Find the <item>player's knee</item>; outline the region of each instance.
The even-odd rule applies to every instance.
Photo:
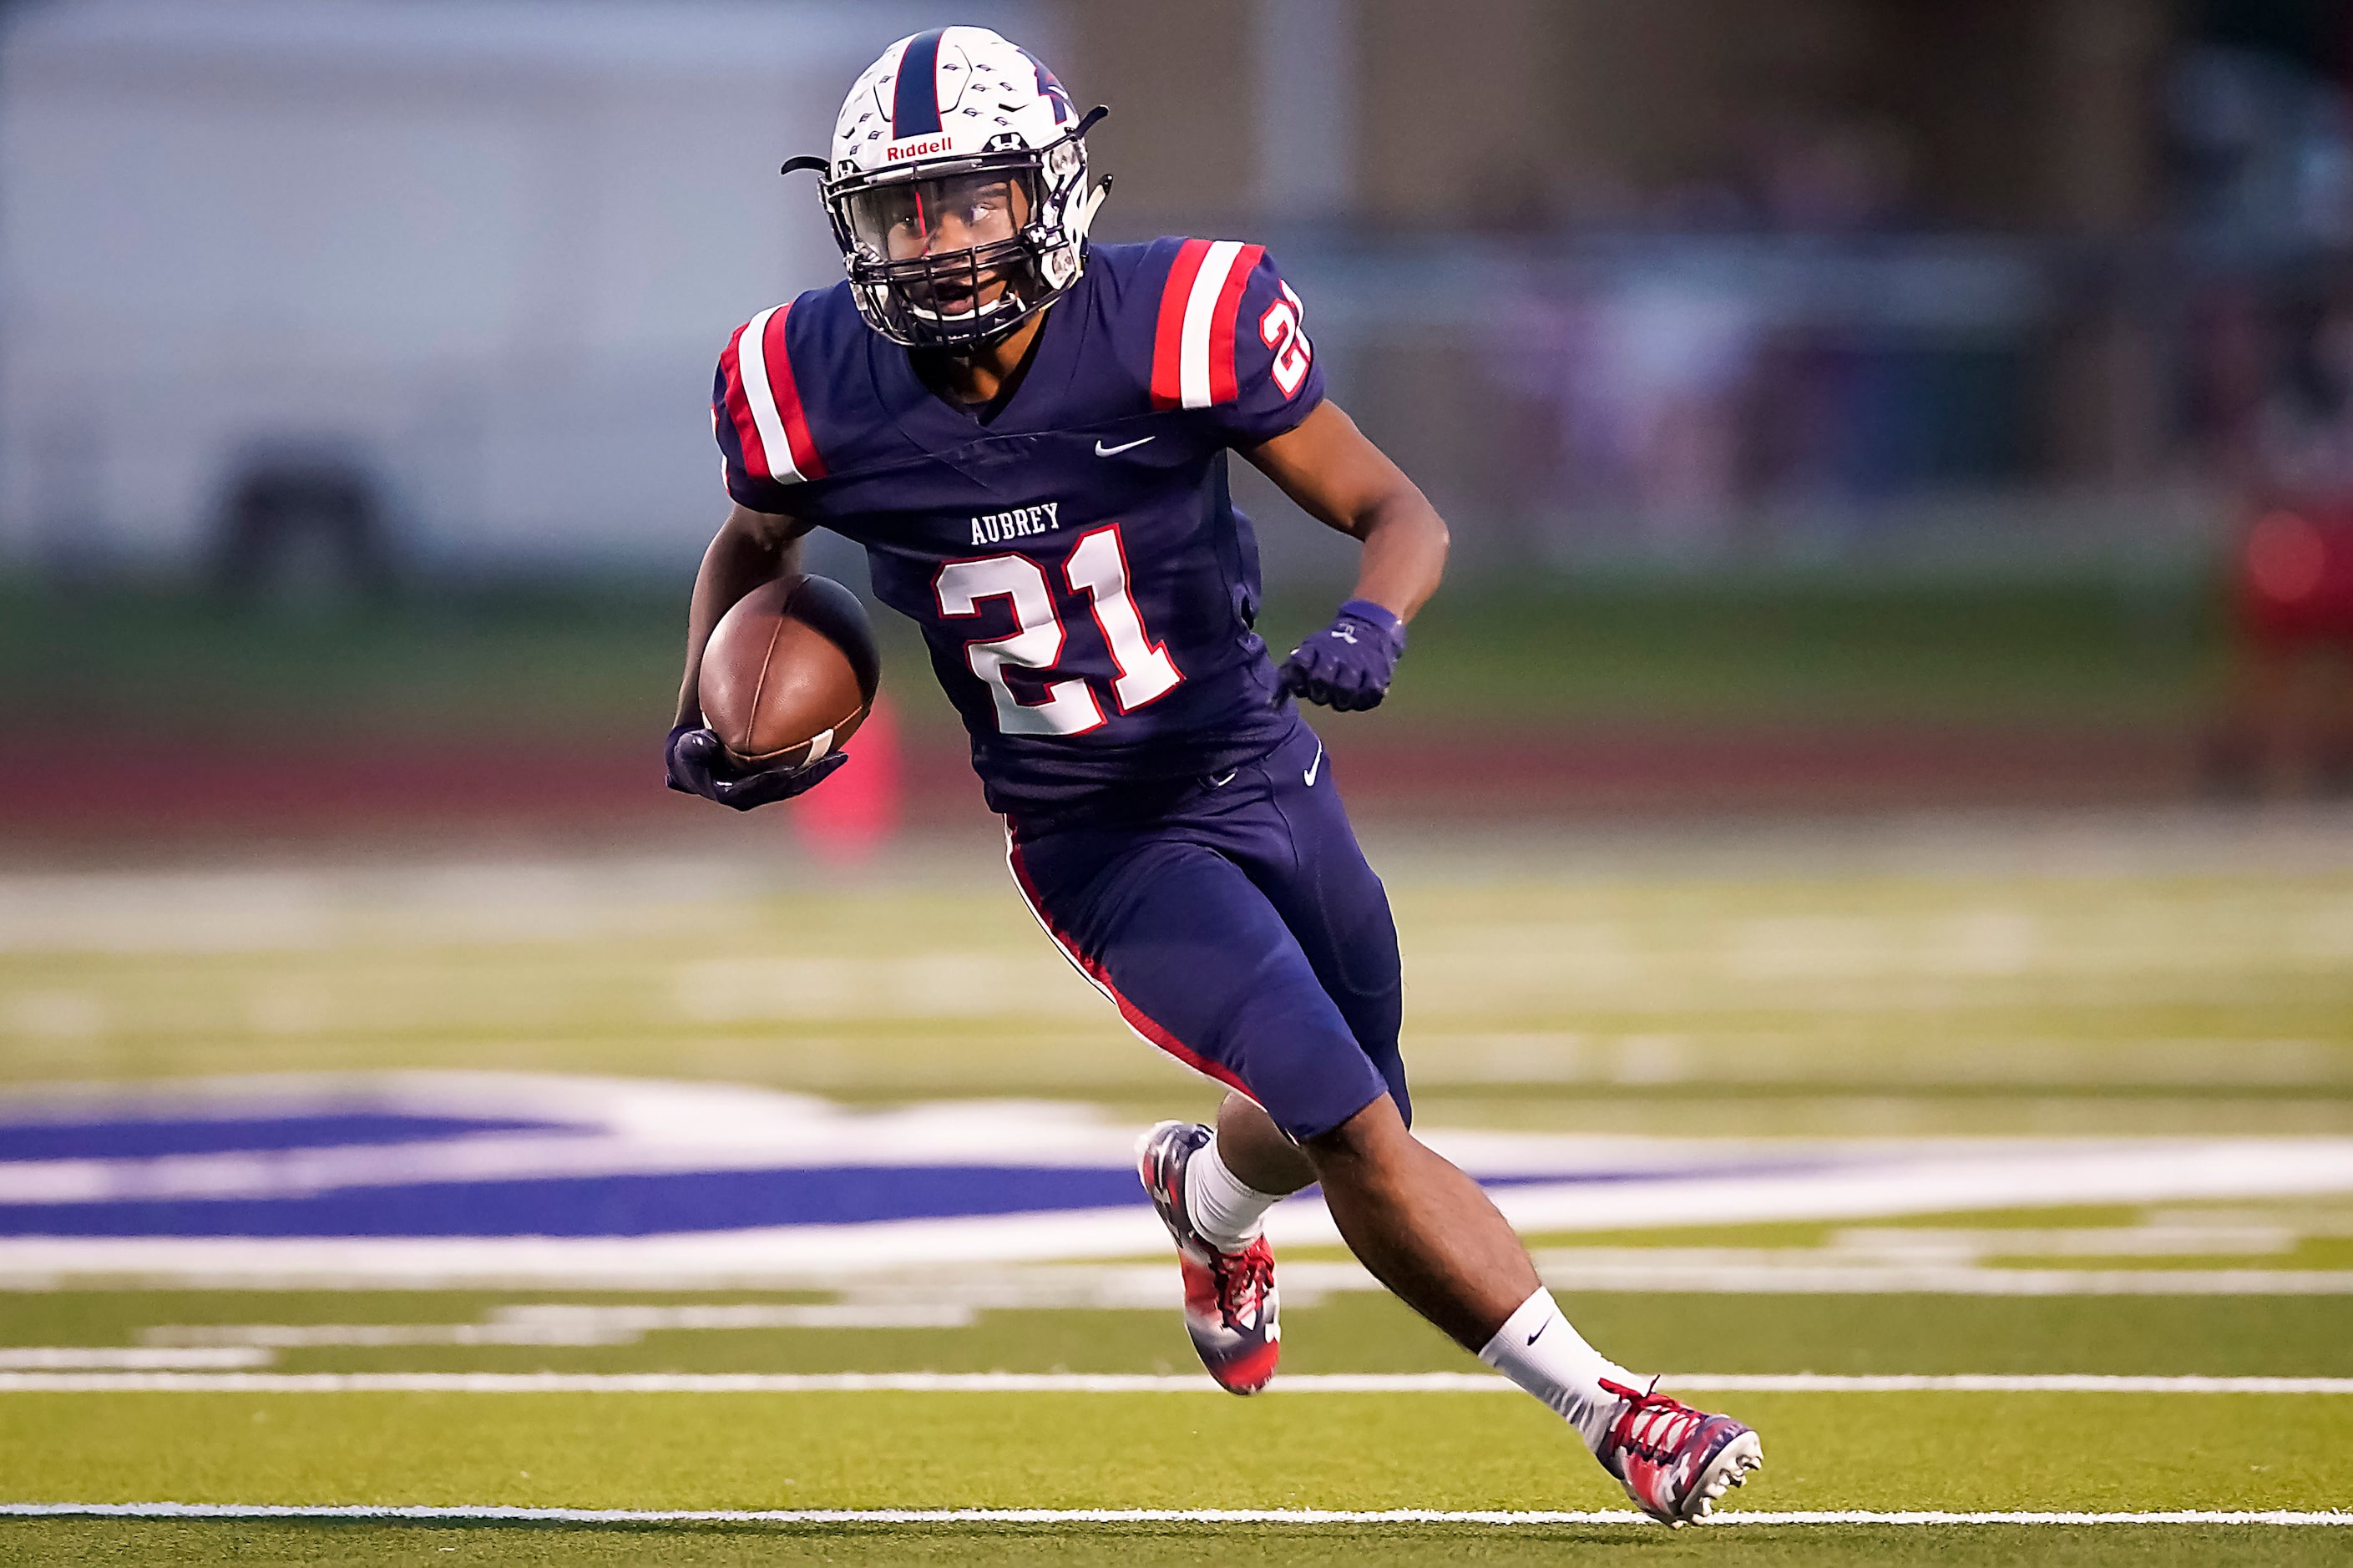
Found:
[[[1385,1092],[1332,1129],[1303,1141],[1303,1147],[1321,1177],[1328,1181],[1336,1175],[1345,1177],[1357,1172],[1373,1171],[1396,1161],[1414,1141],[1398,1104]]]
[[[1413,1122],[1413,1108],[1401,1061],[1393,1057],[1388,1061],[1377,1063],[1388,1085],[1388,1091],[1402,1123],[1409,1130]]]

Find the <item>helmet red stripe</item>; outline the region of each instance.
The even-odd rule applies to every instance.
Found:
[[[1182,405],[1181,345],[1187,307],[1194,283],[1210,246],[1207,240],[1189,239],[1182,241],[1164,287],[1157,321],[1151,375],[1151,395],[1155,408],[1175,408]]]
[[[1208,359],[1211,403],[1221,404],[1234,401],[1239,396],[1239,381],[1236,359],[1236,330],[1240,300],[1250,278],[1263,255],[1263,247],[1253,245],[1242,247],[1227,275],[1219,293],[1211,323]]]

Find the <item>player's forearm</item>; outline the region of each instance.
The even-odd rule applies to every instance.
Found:
[[[1361,517],[1354,531],[1364,542],[1355,597],[1380,605],[1408,622],[1436,591],[1441,580],[1450,544],[1450,533],[1446,524],[1417,488],[1409,488],[1385,499]]]
[[[796,567],[799,546],[797,541],[764,538],[731,521],[718,531],[702,561],[691,599],[685,668],[678,700],[676,722],[684,723],[700,719],[699,676],[702,653],[718,624],[731,607],[756,587]]]
[[[1373,444],[1337,405],[1326,400],[1292,429],[1243,453],[1311,516],[1359,540],[1364,547],[1356,596],[1379,605],[1405,622],[1437,590],[1449,546],[1449,529],[1421,491],[1399,468]]]

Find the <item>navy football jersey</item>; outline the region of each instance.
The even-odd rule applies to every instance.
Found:
[[[973,761],[992,810],[1016,815],[1090,810],[1134,786],[1224,772],[1269,751],[1294,724],[1254,623],[1261,588],[1255,537],[1228,493],[1227,453],[1293,429],[1323,400],[1323,385],[1295,296],[1258,246],[1166,237],[1145,245],[1093,245],[1081,279],[1047,310],[1025,374],[987,424],[927,388],[906,350],[872,332],[856,310],[846,281],[764,311],[737,331],[721,358],[713,416],[730,495],[744,506],[824,525],[866,547],[877,596],[920,625],[937,676],[971,734]]]

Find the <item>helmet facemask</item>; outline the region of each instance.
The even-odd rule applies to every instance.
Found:
[[[1075,282],[1082,268],[1086,232],[1105,187],[1088,190],[1083,135],[1103,111],[1097,110],[1042,150],[1006,138],[1009,145],[974,156],[929,159],[867,173],[841,164],[821,191],[860,312],[878,333],[908,348],[970,350],[1002,339]],[[786,168],[819,166],[817,160],[796,160]]]
[[[945,347],[989,341],[1017,325],[1051,297],[1041,274],[1042,247],[1029,220],[1038,208],[1039,159],[1027,152],[953,173],[926,172],[905,179],[866,181],[828,197],[839,236],[845,233],[849,278],[870,321],[887,336],[913,347]]]

